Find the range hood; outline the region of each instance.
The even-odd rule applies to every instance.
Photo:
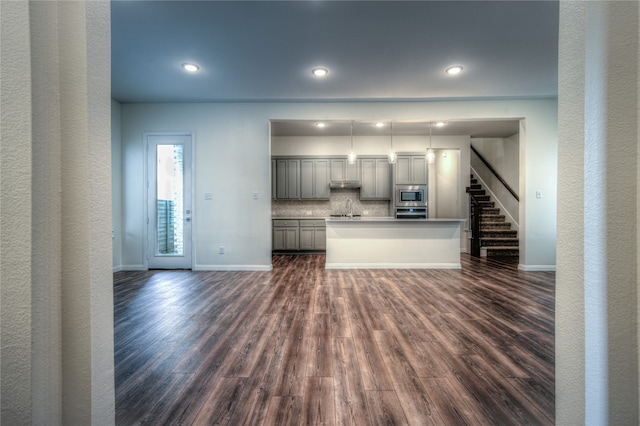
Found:
[[[329,185],[331,189],[342,189],[355,188],[359,188],[362,186],[361,185],[360,181],[348,180],[342,180],[340,181],[331,181]]]

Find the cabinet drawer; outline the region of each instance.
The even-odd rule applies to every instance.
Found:
[[[316,219],[314,220],[300,220],[299,222],[299,226],[302,227],[325,227],[326,225],[325,220],[323,219]]]
[[[280,220],[273,220],[273,226],[276,227],[297,227],[299,226],[299,222],[298,220],[294,220],[286,219],[288,220],[282,219],[278,219]]]

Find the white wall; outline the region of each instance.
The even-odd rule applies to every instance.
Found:
[[[195,155],[194,252],[196,268],[225,269],[268,269],[271,263],[270,200],[270,120],[304,119],[313,120],[387,120],[492,119],[517,119],[525,117],[527,121],[527,138],[520,143],[524,146],[523,165],[527,179],[521,181],[525,212],[521,216],[530,225],[522,236],[523,251],[520,260],[523,268],[555,268],[555,181],[557,138],[556,100],[510,101],[419,102],[395,103],[276,103],[122,104],[123,122],[123,236],[122,261],[124,269],[141,269],[145,267],[144,254],[145,228],[144,198],[145,154],[142,136],[144,131],[193,131],[195,136]],[[534,188],[541,188],[549,196],[536,201]],[[203,192],[213,192],[213,201],[205,201]],[[225,245],[225,255],[219,255],[216,248]],[[260,198],[254,201],[251,196],[253,191],[259,192]],[[461,167],[470,160],[461,157]]]

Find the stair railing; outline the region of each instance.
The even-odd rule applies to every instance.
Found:
[[[519,203],[519,196],[509,185],[502,177],[487,161],[471,144],[471,149],[477,156],[485,165],[489,170],[502,184]]]
[[[475,195],[471,192],[471,188],[467,186],[466,191],[469,195],[470,202],[469,203],[469,208],[470,210],[469,214],[471,225],[471,255],[475,257],[480,257],[480,249],[481,245],[480,236],[480,219],[482,212],[483,207],[481,203],[476,199]]]

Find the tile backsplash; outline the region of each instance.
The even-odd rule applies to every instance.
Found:
[[[353,214],[374,217],[385,217],[389,216],[390,201],[370,200],[359,200],[359,189],[331,189],[330,200],[272,200],[271,208],[273,217],[328,217],[331,215],[340,215],[347,214],[347,200],[351,198],[353,205]]]

